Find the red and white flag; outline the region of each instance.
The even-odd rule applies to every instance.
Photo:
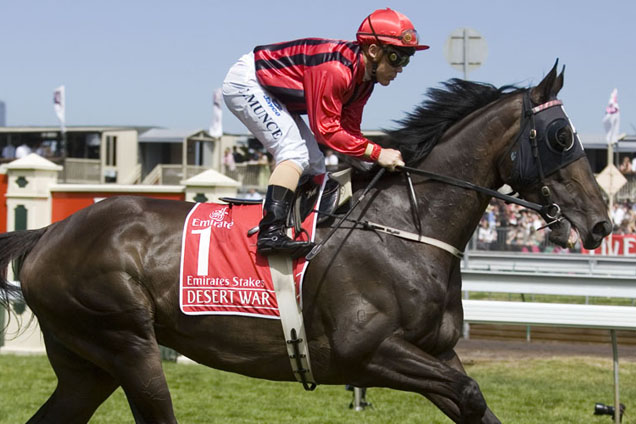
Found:
[[[209,130],[209,133],[212,137],[219,138],[223,135],[222,124],[222,90],[223,89],[219,88],[214,91],[213,98],[213,103],[212,118]]]
[[[63,85],[55,89],[53,98],[54,104],[54,109],[57,116],[59,120],[63,132],[65,129],[65,89],[64,85]]]
[[[607,106],[605,115],[603,119],[603,122],[606,133],[606,139],[608,144],[613,144],[618,141],[620,122],[620,115],[619,106],[617,100],[617,89],[615,88],[612,92]]]

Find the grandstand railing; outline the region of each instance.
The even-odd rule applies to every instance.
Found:
[[[67,183],[91,183],[93,184],[101,182],[101,163],[99,159],[69,158],[64,158],[64,166],[65,178]],[[63,176],[60,172],[60,178]]]
[[[269,164],[243,162],[235,165],[235,170],[224,169],[224,174],[229,177],[239,182],[245,191],[252,188],[260,191],[264,191],[266,190],[271,173]]]
[[[144,177],[141,183],[149,185],[180,185],[183,180],[193,177],[200,173],[205,171],[209,168],[203,166],[193,165],[188,165],[186,168],[186,174],[184,177],[183,166],[180,164],[157,164],[153,170]]]
[[[264,164],[238,163],[233,170],[224,169],[223,174],[237,181],[241,184],[243,190],[246,191],[253,188],[259,191],[265,191],[270,177],[270,165]],[[209,169],[208,167],[192,165],[188,165],[186,169],[186,176],[183,175],[183,166],[179,164],[159,164],[143,178],[142,184],[155,184],[178,185],[183,181]]]

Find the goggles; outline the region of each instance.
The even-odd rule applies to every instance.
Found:
[[[391,66],[396,68],[401,67],[405,67],[410,62],[410,58],[411,54],[400,51],[400,50],[389,45],[381,45],[381,46],[385,53],[388,62]]]

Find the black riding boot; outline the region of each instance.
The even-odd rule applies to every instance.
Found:
[[[294,258],[300,257],[306,255],[314,246],[314,242],[295,241],[289,238],[286,234],[286,223],[294,197],[294,192],[282,186],[270,185],[268,188],[264,206],[263,217],[259,224],[259,232],[257,244],[257,252],[262,255],[279,254],[286,254]]]

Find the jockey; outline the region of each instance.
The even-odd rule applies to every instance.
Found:
[[[301,39],[275,44],[258,46],[251,52],[243,56],[229,71],[223,83],[223,95],[227,106],[259,140],[273,157],[276,165],[269,180],[262,219],[259,225],[257,252],[263,255],[282,253],[296,257],[303,256],[311,250],[313,243],[291,240],[285,233],[286,222],[301,174],[316,175],[325,172],[324,158],[318,146],[318,142],[335,151],[391,169],[404,164],[399,150],[383,148],[362,136],[360,128],[363,109],[376,83],[386,86],[403,70],[416,50],[423,50],[429,47],[420,44],[412,22],[404,15],[388,8],[375,11],[365,18],[356,34],[356,42],[314,38]],[[308,114],[309,128],[302,118],[300,114]]]

